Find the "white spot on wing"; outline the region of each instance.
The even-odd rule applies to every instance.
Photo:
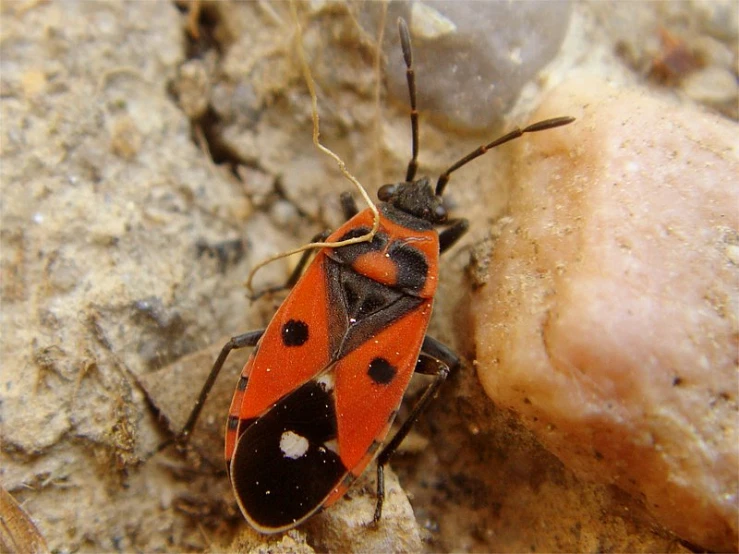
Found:
[[[286,431],[281,435],[280,442],[280,448],[284,457],[292,459],[297,459],[305,455],[309,447],[309,443],[306,438],[292,431]]]
[[[332,372],[327,372],[323,374],[323,375],[316,379],[316,381],[323,391],[328,392],[334,390],[334,378]]]
[[[325,442],[324,445],[325,448],[336,454],[338,454],[338,443],[336,439],[332,439],[330,440]]]

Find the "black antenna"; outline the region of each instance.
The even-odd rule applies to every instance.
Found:
[[[404,19],[402,17],[398,19],[398,26],[403,57],[407,68],[406,73],[410,99],[411,111],[410,116],[411,120],[412,140],[412,157],[408,165],[405,181],[412,182],[417,170],[418,166],[419,136],[418,131],[418,113],[416,103],[416,95],[415,76],[412,64],[412,53],[409,29]]]
[[[572,117],[559,117],[541,121],[530,125],[522,129],[517,128],[505,135],[485,145],[479,147],[456,162],[440,175],[437,182],[435,194],[438,196],[442,195],[445,187],[450,178],[451,173],[478,157],[483,155],[489,150],[519,137],[526,133],[530,133],[558,127],[569,124],[576,119]]]
[[[418,130],[418,113],[416,101],[416,95],[415,74],[413,69],[412,50],[409,30],[405,21],[402,17],[397,20],[403,57],[407,68],[406,74],[411,106],[412,157],[408,165],[405,181],[412,182],[416,174],[418,167],[419,135]],[[573,122],[576,118],[570,117],[557,117],[532,124],[522,129],[518,127],[505,135],[485,145],[482,145],[456,162],[440,175],[437,182],[435,194],[438,196],[442,195],[452,173],[469,162],[484,154],[489,150],[507,142],[511,141],[525,134],[559,127]]]

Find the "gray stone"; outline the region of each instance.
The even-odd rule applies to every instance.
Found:
[[[405,68],[400,49],[397,28],[397,17],[405,17],[411,30],[419,109],[426,115],[437,116],[453,126],[468,130],[485,130],[500,122],[517,98],[523,86],[535,77],[556,55],[567,31],[571,11],[569,2],[502,2],[441,1],[437,2],[392,2],[388,9],[384,47],[389,62],[386,73],[390,93],[401,102],[407,103],[408,94],[406,85]],[[374,36],[378,25],[379,5],[373,10],[367,10],[359,19],[368,33]]]

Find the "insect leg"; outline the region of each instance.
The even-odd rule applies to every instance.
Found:
[[[440,253],[443,253],[454,245],[467,231],[469,227],[469,220],[461,218],[463,219],[455,219],[450,221],[450,226],[439,233]]]
[[[456,371],[461,364],[460,357],[446,345],[427,335],[424,339],[421,350],[421,352],[441,362],[446,365],[450,373]],[[417,366],[415,371],[427,375],[436,373],[425,373]]]
[[[314,251],[310,250],[304,250],[298,263],[285,283],[278,285],[266,288],[248,296],[252,302],[257,300],[266,294],[269,294],[290,289],[295,285],[302,275],[303,272]],[[330,235],[330,231],[324,231],[316,235],[310,242],[323,242]]]
[[[242,348],[255,346],[266,330],[257,330],[233,337],[224,345],[218,357],[215,362],[207,379],[202,388],[198,398],[191,412],[185,425],[175,441],[179,444],[186,444],[201,412],[204,403],[213,386],[218,375],[231,351]]]
[[[343,192],[340,196],[340,199],[344,216],[346,220],[348,220],[355,216],[359,212],[356,202],[351,194],[347,192]]]
[[[435,380],[429,385],[413,408],[410,414],[389,442],[384,446],[377,459],[377,501],[373,521],[374,526],[378,523],[381,517],[385,494],[384,485],[384,467],[407,435],[420,414],[427,406],[451,372],[455,371],[461,364],[459,357],[446,346],[434,339],[427,336],[424,340],[415,370],[417,373],[435,376]]]

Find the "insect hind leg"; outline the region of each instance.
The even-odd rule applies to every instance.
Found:
[[[209,375],[201,390],[201,391],[184,427],[175,440],[178,445],[184,445],[188,442],[206,400],[214,384],[217,377],[224,365],[229,355],[232,351],[246,347],[254,347],[263,336],[265,329],[245,333],[231,338],[223,347],[211,370]]]
[[[427,336],[424,340],[422,348],[416,365],[415,372],[425,375],[430,375],[435,377],[434,381],[428,386],[419,400],[414,406],[410,414],[392,438],[383,448],[377,458],[377,502],[372,524],[376,526],[381,518],[385,494],[384,481],[384,467],[407,435],[423,410],[427,407],[449,375],[461,365],[459,357],[446,346],[435,339]]]

